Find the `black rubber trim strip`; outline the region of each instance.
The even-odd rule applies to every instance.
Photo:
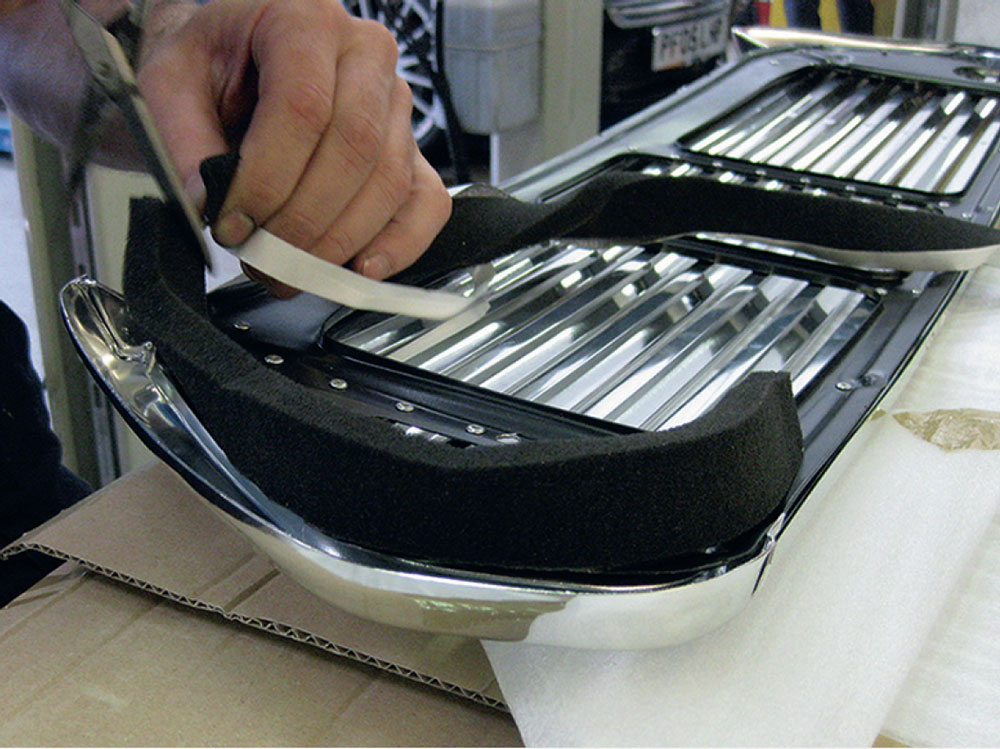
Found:
[[[730,391],[716,408],[693,422],[671,431],[593,438],[548,440],[461,450],[404,437],[383,419],[355,415],[261,363],[218,330],[207,318],[203,268],[194,253],[187,252],[175,221],[158,200],[134,201],[125,273],[125,289],[133,329],[155,341],[157,352],[189,404],[235,465],[270,497],[334,537],[383,552],[450,565],[529,571],[601,572],[714,547],[757,527],[781,506],[801,461],[801,435],[787,375],[758,372]]]

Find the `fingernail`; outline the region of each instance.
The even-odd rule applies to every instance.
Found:
[[[381,280],[387,277],[390,272],[390,266],[385,256],[379,254],[368,257],[362,262],[361,269],[361,274],[367,277],[377,280]]]
[[[196,172],[185,182],[185,190],[199,215],[204,214],[207,193],[205,185],[200,173]]]
[[[253,220],[245,214],[237,211],[232,211],[221,217],[213,229],[213,234],[217,242],[224,246],[237,246],[243,243],[256,228]]]

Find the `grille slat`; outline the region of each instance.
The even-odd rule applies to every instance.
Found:
[[[689,270],[695,261],[690,258],[683,258],[686,262],[675,275],[666,276],[660,284],[651,288],[632,304],[622,308],[618,313],[590,331],[543,370],[532,373],[508,392],[513,395],[529,400],[555,405],[560,394],[568,405],[578,401],[597,383],[604,381],[642,351],[648,340],[655,337],[655,328],[684,297],[696,292],[704,283],[701,273]],[[581,383],[585,378],[590,384]]]
[[[553,290],[562,297],[557,305],[546,304],[524,309],[506,317],[509,327],[507,334],[497,336],[488,344],[477,350],[474,356],[441,371],[446,375],[473,384],[481,384],[501,371],[512,361],[521,356],[532,342],[557,339],[573,325],[581,326],[583,318],[594,313],[611,297],[624,287],[639,280],[642,274],[649,270],[648,264],[640,263],[629,265],[629,261],[641,252],[641,248],[634,247],[588,278],[582,269],[563,278]]]
[[[707,410],[735,382],[754,369],[788,370],[796,393],[803,391],[848,344],[875,311],[877,303],[856,290],[781,274],[767,274],[736,263],[700,259],[665,241],[636,246],[558,241],[501,259],[487,295],[491,307],[482,318],[447,329],[406,318],[357,313],[336,320],[326,333],[329,337],[466,382],[537,403],[647,429],[670,428]],[[449,287],[469,283],[461,272],[442,280]],[[726,238],[725,245],[741,242],[736,238]]]
[[[996,96],[977,92],[955,90],[907,81],[880,79],[837,71],[818,76],[815,72],[802,73],[761,94],[681,141],[690,152],[734,160],[924,192],[953,193],[965,190],[1000,131],[1000,110]]]
[[[815,164],[808,167],[810,172],[829,174],[842,179],[852,177],[878,150],[896,127],[895,123],[903,120],[918,106],[918,102],[907,97],[904,92],[895,87],[888,94],[886,100],[875,108],[868,116],[863,117],[857,126],[839,147],[835,147],[828,155]]]
[[[878,89],[869,81],[864,78],[826,112],[816,112],[808,127],[796,141],[779,150],[776,149],[774,155],[764,158],[774,165],[802,169],[816,162],[820,157],[834,148],[859,120],[859,113],[864,111],[875,97]]]
[[[719,399],[725,391],[767,357],[769,353],[776,352],[784,340],[790,336],[794,327],[809,311],[819,290],[809,286],[807,282],[793,279],[781,279],[771,296],[765,292],[766,304],[754,317],[743,322],[743,327],[725,345],[708,365],[702,368],[695,377],[667,399],[642,425],[646,429],[664,429],[678,426],[695,418]],[[773,370],[783,369],[783,356],[776,355]]]
[[[579,350],[579,344],[591,336],[593,332],[602,330],[626,308],[630,299],[659,283],[662,263],[653,262],[616,280],[613,285],[597,284],[577,301],[576,308],[550,309],[533,324],[526,326],[510,338],[508,355],[503,360],[481,375],[464,378],[467,382],[506,392],[518,387],[524,380],[526,375],[546,371],[547,362],[563,360],[569,351]],[[670,277],[678,267],[685,267],[679,261],[688,260],[674,257],[675,262],[667,268]]]
[[[408,359],[409,363],[440,373],[449,374],[470,362],[507,338],[512,331],[531,321],[547,307],[569,298],[594,277],[602,274],[614,265],[617,256],[599,255],[595,257],[584,249],[571,246],[562,264],[539,266],[537,273],[526,274],[522,282],[505,290],[491,301],[491,311],[460,336],[452,336]]]
[[[638,354],[627,359],[619,355],[623,365],[607,377],[595,382],[587,396],[564,406],[559,395],[550,403],[587,415],[616,421],[642,393],[684,362],[686,353],[695,349],[742,307],[750,302],[756,292],[753,283],[744,283],[752,274],[748,270],[723,266],[708,269],[704,277],[709,292],[703,300],[685,296],[659,320],[648,333],[648,342]]]
[[[974,103],[966,99],[958,102],[935,138],[931,132],[927,134],[924,150],[916,159],[899,182],[901,187],[929,192],[934,190],[940,180],[941,175],[954,161],[956,146],[961,150],[962,133],[969,125],[974,115],[973,107]]]
[[[959,191],[971,182],[978,166],[986,156],[1000,131],[1000,122],[995,118],[998,108],[998,99],[986,99],[976,107],[976,116],[970,119],[966,129],[967,133],[963,132],[960,137],[968,139],[955,144],[954,155],[946,159],[941,175],[935,186],[936,191],[948,193]]]
[[[785,161],[784,154],[797,152],[816,139],[816,130],[827,131],[842,111],[842,107],[852,98],[849,94],[854,87],[853,82],[830,80],[811,95],[812,100],[809,106],[800,111],[790,110],[780,134],[776,133],[773,139],[765,142],[760,149],[746,154],[743,158],[755,163],[781,164]],[[734,158],[741,158],[736,153],[739,149],[733,149]]]
[[[741,109],[719,121],[717,125],[702,135],[690,146],[692,150],[714,154],[724,153],[770,122],[774,120],[807,95],[814,84],[812,78],[796,82],[786,88],[776,88],[762,94],[745,109]]]
[[[788,359],[783,368],[792,376],[792,391],[797,397],[819,374],[823,363],[830,361],[849,342],[849,331],[859,329],[869,314],[862,307],[862,300],[858,295],[846,290],[831,287],[823,290],[816,300],[819,310],[814,328],[798,349]],[[848,323],[852,317],[857,318],[853,324]],[[826,304],[829,299],[829,310]]]
[[[754,160],[754,154],[763,149],[774,139],[780,138],[793,129],[827,96],[836,88],[837,82],[831,77],[801,96],[789,106],[785,107],[778,113],[770,111],[762,112],[741,125],[731,136],[709,151],[710,155],[738,159]]]

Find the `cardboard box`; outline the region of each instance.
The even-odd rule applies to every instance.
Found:
[[[0,690],[0,744],[191,744],[518,745],[520,741],[482,647],[477,640],[407,631],[362,620],[321,601],[279,572],[238,534],[217,518],[182,480],[163,464],[155,463],[121,479],[9,546],[4,556],[32,549],[72,562],[0,611],[0,670],[7,676]]]

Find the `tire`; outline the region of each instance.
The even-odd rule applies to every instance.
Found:
[[[376,20],[390,28],[396,37],[399,50],[398,73],[409,85],[413,94],[412,130],[418,145],[423,149],[433,144],[442,137],[446,125],[444,109],[440,98],[430,78],[423,69],[418,50],[424,51],[430,64],[437,67],[439,50],[437,27],[437,13],[439,0],[344,0],[345,7],[353,14],[362,18]]]

